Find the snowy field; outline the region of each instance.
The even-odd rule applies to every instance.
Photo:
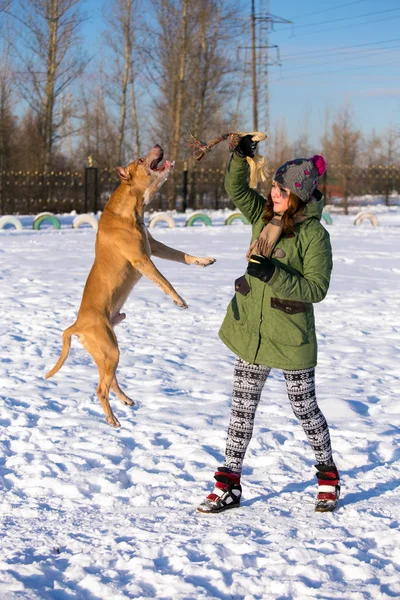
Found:
[[[216,256],[217,264],[205,269],[154,260],[190,306],[182,312],[153,284],[142,279],[125,306],[128,318],[116,329],[121,351],[119,382],[136,401],[134,408],[121,405],[112,395],[111,403],[122,426],[118,431],[107,425],[95,393],[97,369],[75,338],[67,365],[49,382],[43,378],[60,353],[62,331],[74,321],[93,256],[95,233],[91,228],[71,229],[72,216],[63,218],[63,229],[32,231],[30,217],[25,217],[23,232],[0,232],[1,282],[0,435],[0,600],[115,600],[155,598],[165,600],[292,600],[317,599],[372,600],[400,597],[400,208],[379,210],[380,227],[373,228],[368,221],[355,228],[353,216],[333,216],[333,225],[329,225],[334,253],[334,270],[329,296],[315,308],[319,341],[317,388],[320,405],[329,422],[337,464],[342,476],[342,500],[335,514],[313,513],[316,483],[313,457],[301,428],[291,412],[281,372],[273,371],[265,389],[243,475],[244,496],[241,508],[211,517],[195,513],[195,507],[211,489],[213,472],[223,459],[234,358],[216,336],[233,291],[233,280],[243,273],[251,228],[240,223],[224,227],[225,213],[212,214],[213,226],[183,227],[183,216],[175,229],[156,228],[153,235],[165,243],[197,255]]]

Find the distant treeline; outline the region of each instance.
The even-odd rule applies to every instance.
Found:
[[[0,0],[0,29],[1,51],[0,80],[0,189],[3,210],[9,202],[47,203],[52,199],[41,190],[69,190],[66,202],[80,202],[84,168],[91,165],[101,173],[143,154],[155,143],[162,144],[167,157],[177,160],[177,167],[165,188],[166,202],[169,208],[175,207],[177,193],[193,203],[204,197],[222,198],[221,180],[228,158],[227,149],[221,144],[206,157],[201,165],[196,165],[184,140],[187,130],[206,141],[225,131],[243,130],[250,121],[251,75],[246,55],[236,51],[250,37],[249,20],[238,18],[240,0],[112,0],[104,14],[104,30],[98,33],[101,46],[86,54],[82,49],[83,23],[87,17],[84,0]],[[399,132],[396,127],[366,138],[355,125],[351,109],[347,105],[326,118],[326,126],[317,144],[312,142],[306,124],[310,122],[308,115],[298,115],[304,123],[303,132],[295,138],[288,135],[284,121],[268,126],[262,72],[258,80],[259,92],[259,129],[268,131],[269,139],[261,148],[273,169],[292,157],[323,153],[328,163],[328,186],[347,196],[360,190],[381,189],[385,195],[398,185],[398,176],[392,177],[399,164]],[[31,174],[22,178],[30,191],[22,193],[17,184],[19,172]],[[201,168],[214,170],[217,175],[205,183]],[[53,173],[63,172],[57,185],[49,183]],[[42,175],[43,183],[34,182],[33,172]],[[377,168],[372,179],[367,179],[368,168]],[[334,169],[329,165],[343,165],[342,170]],[[360,168],[365,174],[361,179],[357,173]],[[188,180],[182,184],[185,171]]]

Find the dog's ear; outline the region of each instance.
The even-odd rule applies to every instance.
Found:
[[[116,168],[117,172],[122,182],[127,183],[129,180],[130,179],[130,175],[128,169],[126,169],[120,166],[119,166],[117,167]]]

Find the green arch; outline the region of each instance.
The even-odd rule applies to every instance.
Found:
[[[43,215],[36,219],[35,220],[33,224],[33,229],[35,230],[39,230],[43,222],[50,222],[53,226],[54,229],[59,229],[61,228],[61,224],[59,220],[59,219],[52,215]]]
[[[249,222],[247,218],[243,215],[240,213],[234,213],[227,218],[225,222],[225,225],[230,225],[233,221],[238,219],[242,221],[245,224],[249,224]]]
[[[202,214],[196,214],[189,217],[189,218],[186,222],[186,226],[191,226],[197,221],[201,221],[207,226],[211,226],[212,222],[210,218],[206,215]]]
[[[330,225],[334,223],[333,222],[332,218],[330,214],[324,211],[322,214],[322,218],[324,219],[325,223]]]

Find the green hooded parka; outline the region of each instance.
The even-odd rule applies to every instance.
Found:
[[[328,233],[320,221],[323,207],[323,195],[315,189],[313,200],[306,204],[304,211],[305,220],[296,224],[292,236],[281,236],[271,259],[277,269],[267,284],[245,273],[251,290],[246,295],[236,292],[228,307],[226,315],[219,332],[220,340],[238,356],[248,362],[285,370],[297,370],[314,367],[317,363],[317,348],[313,304],[322,301],[327,294],[332,267],[332,252]],[[266,200],[262,195],[248,185],[248,162],[232,154],[225,178],[225,189],[234,203],[252,225],[252,242],[258,237],[264,226],[262,215]]]

